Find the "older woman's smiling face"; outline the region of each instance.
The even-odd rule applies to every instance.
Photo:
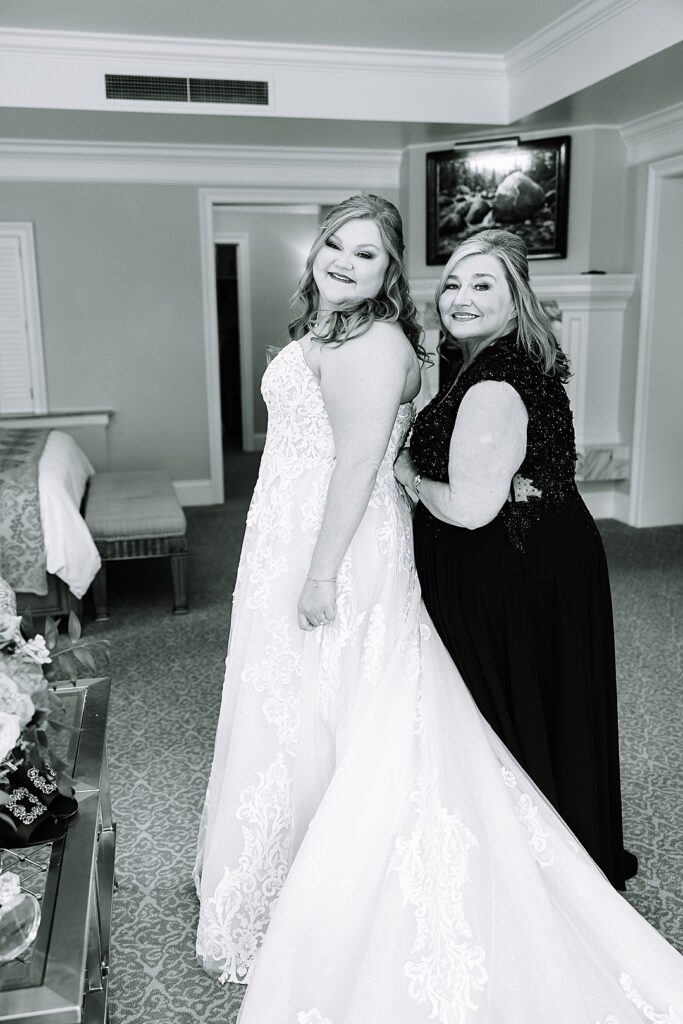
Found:
[[[502,336],[514,326],[515,308],[503,266],[496,256],[488,254],[471,254],[462,258],[451,269],[438,303],[440,317],[446,331],[457,340],[486,343]]]
[[[382,289],[389,261],[378,227],[372,220],[354,218],[341,225],[336,232],[329,236],[316,255],[313,265],[313,276],[320,295],[319,309],[331,310],[349,301],[376,297]]]

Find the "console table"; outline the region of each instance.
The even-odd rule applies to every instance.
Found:
[[[18,872],[23,887],[36,895],[41,904],[41,921],[35,941],[20,957],[0,965],[0,1021],[34,1024],[39,1021],[48,1024],[104,1024],[108,1019],[108,989],[109,951],[116,829],[112,821],[106,748],[106,727],[110,680],[102,678],[63,684],[57,690],[66,710],[65,722],[74,728],[54,735],[55,745],[77,782],[79,808],[62,839],[42,846],[1,851],[2,869]]]

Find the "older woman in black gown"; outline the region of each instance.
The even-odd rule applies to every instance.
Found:
[[[506,231],[485,231],[459,245],[446,266],[436,294],[442,327],[458,346],[461,355],[450,378],[416,420],[410,447],[396,462],[396,475],[419,499],[414,522],[415,555],[425,603],[439,633],[484,716],[555,806],[612,883],[621,889],[638,865],[623,849],[612,612],[607,567],[600,535],[575,486],[575,443],[571,412],[564,386],[570,368],[530,287],[525,244],[520,238]]]

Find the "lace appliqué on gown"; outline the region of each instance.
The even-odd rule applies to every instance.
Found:
[[[477,1008],[476,996],[484,990],[488,978],[484,949],[474,941],[472,931],[465,917],[463,890],[468,881],[470,850],[478,845],[477,840],[456,812],[449,812],[439,801],[437,770],[425,760],[416,788],[410,799],[417,807],[417,819],[411,835],[397,840],[390,866],[398,875],[404,901],[414,906],[417,934],[412,951],[414,959],[405,964],[404,972],[409,981],[408,990],[411,997],[429,1008],[429,1018],[443,1024],[465,1024],[471,1011]],[[433,884],[425,887],[425,879],[430,879]]]
[[[554,855],[548,844],[549,833],[538,818],[539,807],[535,805],[528,794],[524,793],[519,789],[516,777],[509,769],[503,768],[502,773],[506,786],[516,790],[516,808],[519,819],[525,829],[530,849],[535,860],[543,867],[548,867],[554,863]]]
[[[316,1009],[313,1009],[309,1011],[300,1011],[297,1015],[297,1020],[296,1024],[334,1024],[329,1018],[323,1016],[320,1011]]]
[[[656,1011],[643,997],[634,984],[629,974],[624,972],[620,976],[619,981],[626,998],[641,1012],[645,1020],[654,1024],[683,1024],[683,1019],[672,1007],[661,1013]]]
[[[363,645],[362,665],[362,679],[371,685],[375,685],[379,682],[384,668],[384,657],[386,641],[386,616],[381,604],[376,604],[372,609]]]
[[[262,709],[267,722],[276,727],[278,741],[291,756],[295,756],[299,740],[301,709],[301,690],[295,685],[303,673],[303,663],[301,655],[294,647],[291,634],[294,628],[287,615],[268,623],[265,630],[273,636],[273,642],[266,646],[263,658],[259,663],[245,667],[241,674],[241,680],[254,686],[255,690],[265,694]]]
[[[236,816],[243,824],[244,847],[236,869],[226,868],[222,879],[211,898],[204,902],[197,940],[197,950],[200,955],[225,966],[219,980],[223,983],[228,980],[248,981],[255,955],[263,938],[276,899],[288,872],[291,835],[291,778],[282,758],[278,758],[259,776],[258,783],[244,790]]]

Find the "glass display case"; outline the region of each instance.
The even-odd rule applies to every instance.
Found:
[[[50,746],[62,745],[58,752],[77,781],[78,813],[70,820],[64,838],[40,846],[0,851],[2,870],[17,872],[23,890],[32,893],[41,903],[41,917],[37,935],[30,947],[16,958],[0,964],[0,1021],[35,1024],[38,1020],[47,1024],[102,1024],[108,1020],[107,987],[116,830],[112,821],[106,748],[106,727],[110,679],[98,678],[63,684],[57,690],[63,702],[65,730],[59,732]]]

